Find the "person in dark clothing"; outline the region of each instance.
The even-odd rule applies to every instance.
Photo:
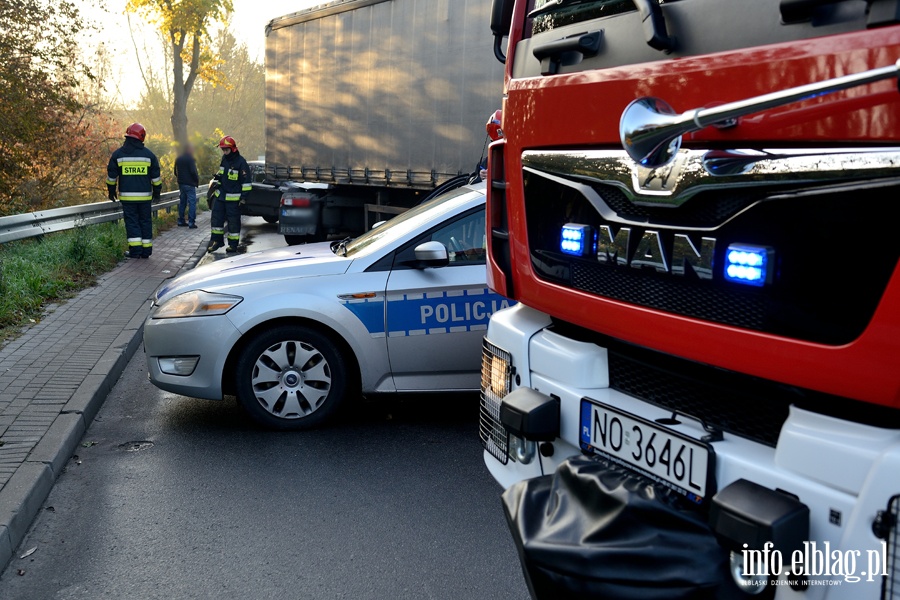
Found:
[[[211,239],[207,250],[211,253],[224,246],[225,222],[228,222],[228,243],[227,252],[237,252],[240,238],[241,220],[240,205],[252,189],[251,171],[247,162],[239,153],[235,140],[229,136],[225,136],[218,142],[223,155],[215,180],[219,182],[219,188],[214,192],[215,200],[211,217]]]
[[[199,185],[199,176],[193,152],[193,147],[188,143],[183,152],[175,161],[174,169],[180,192],[177,226],[187,226],[192,229],[196,228],[195,222],[197,201],[196,190]],[[188,220],[184,221],[186,209],[188,214]]]
[[[149,258],[152,253],[152,228],[151,207],[152,199],[160,199],[161,191],[160,164],[155,154],[144,146],[146,135],[145,127],[138,123],[133,123],[126,129],[124,145],[113,152],[108,164],[107,175],[108,196],[111,201],[121,200],[129,250],[128,256],[132,258]]]

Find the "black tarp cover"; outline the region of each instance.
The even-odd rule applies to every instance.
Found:
[[[574,457],[563,462],[554,474],[523,481],[511,486],[501,497],[532,596],[539,600],[592,599],[675,600],[685,598],[712,598],[726,573],[727,554],[716,541],[706,522],[705,513],[682,504],[672,491],[605,461],[586,457]]]

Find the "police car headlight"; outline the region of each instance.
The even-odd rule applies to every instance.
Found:
[[[163,319],[221,315],[225,314],[241,302],[243,297],[217,293],[211,293],[200,290],[196,290],[178,295],[164,302],[152,317],[154,319]]]
[[[200,356],[185,356],[183,357],[159,357],[158,360],[159,367],[161,372],[172,375],[187,376],[191,375],[194,371],[199,360]]]

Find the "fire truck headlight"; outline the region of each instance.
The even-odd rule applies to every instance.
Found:
[[[509,392],[509,362],[498,356],[494,356],[491,360],[489,368],[490,372],[489,377],[491,391],[499,398],[506,396]]]
[[[563,253],[578,256],[585,256],[591,249],[592,242],[591,229],[590,225],[585,225],[573,223],[567,223],[562,228],[561,234],[560,249]]]
[[[724,274],[725,279],[732,282],[760,287],[769,282],[771,278],[771,256],[773,252],[771,248],[738,244],[730,244],[726,252]]]

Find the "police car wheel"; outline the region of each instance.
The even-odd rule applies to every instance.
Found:
[[[319,425],[334,415],[347,393],[346,362],[338,348],[328,337],[313,329],[295,325],[281,327],[261,334],[249,343],[238,358],[236,380],[238,401],[252,419],[265,427],[276,429],[304,429]]]

